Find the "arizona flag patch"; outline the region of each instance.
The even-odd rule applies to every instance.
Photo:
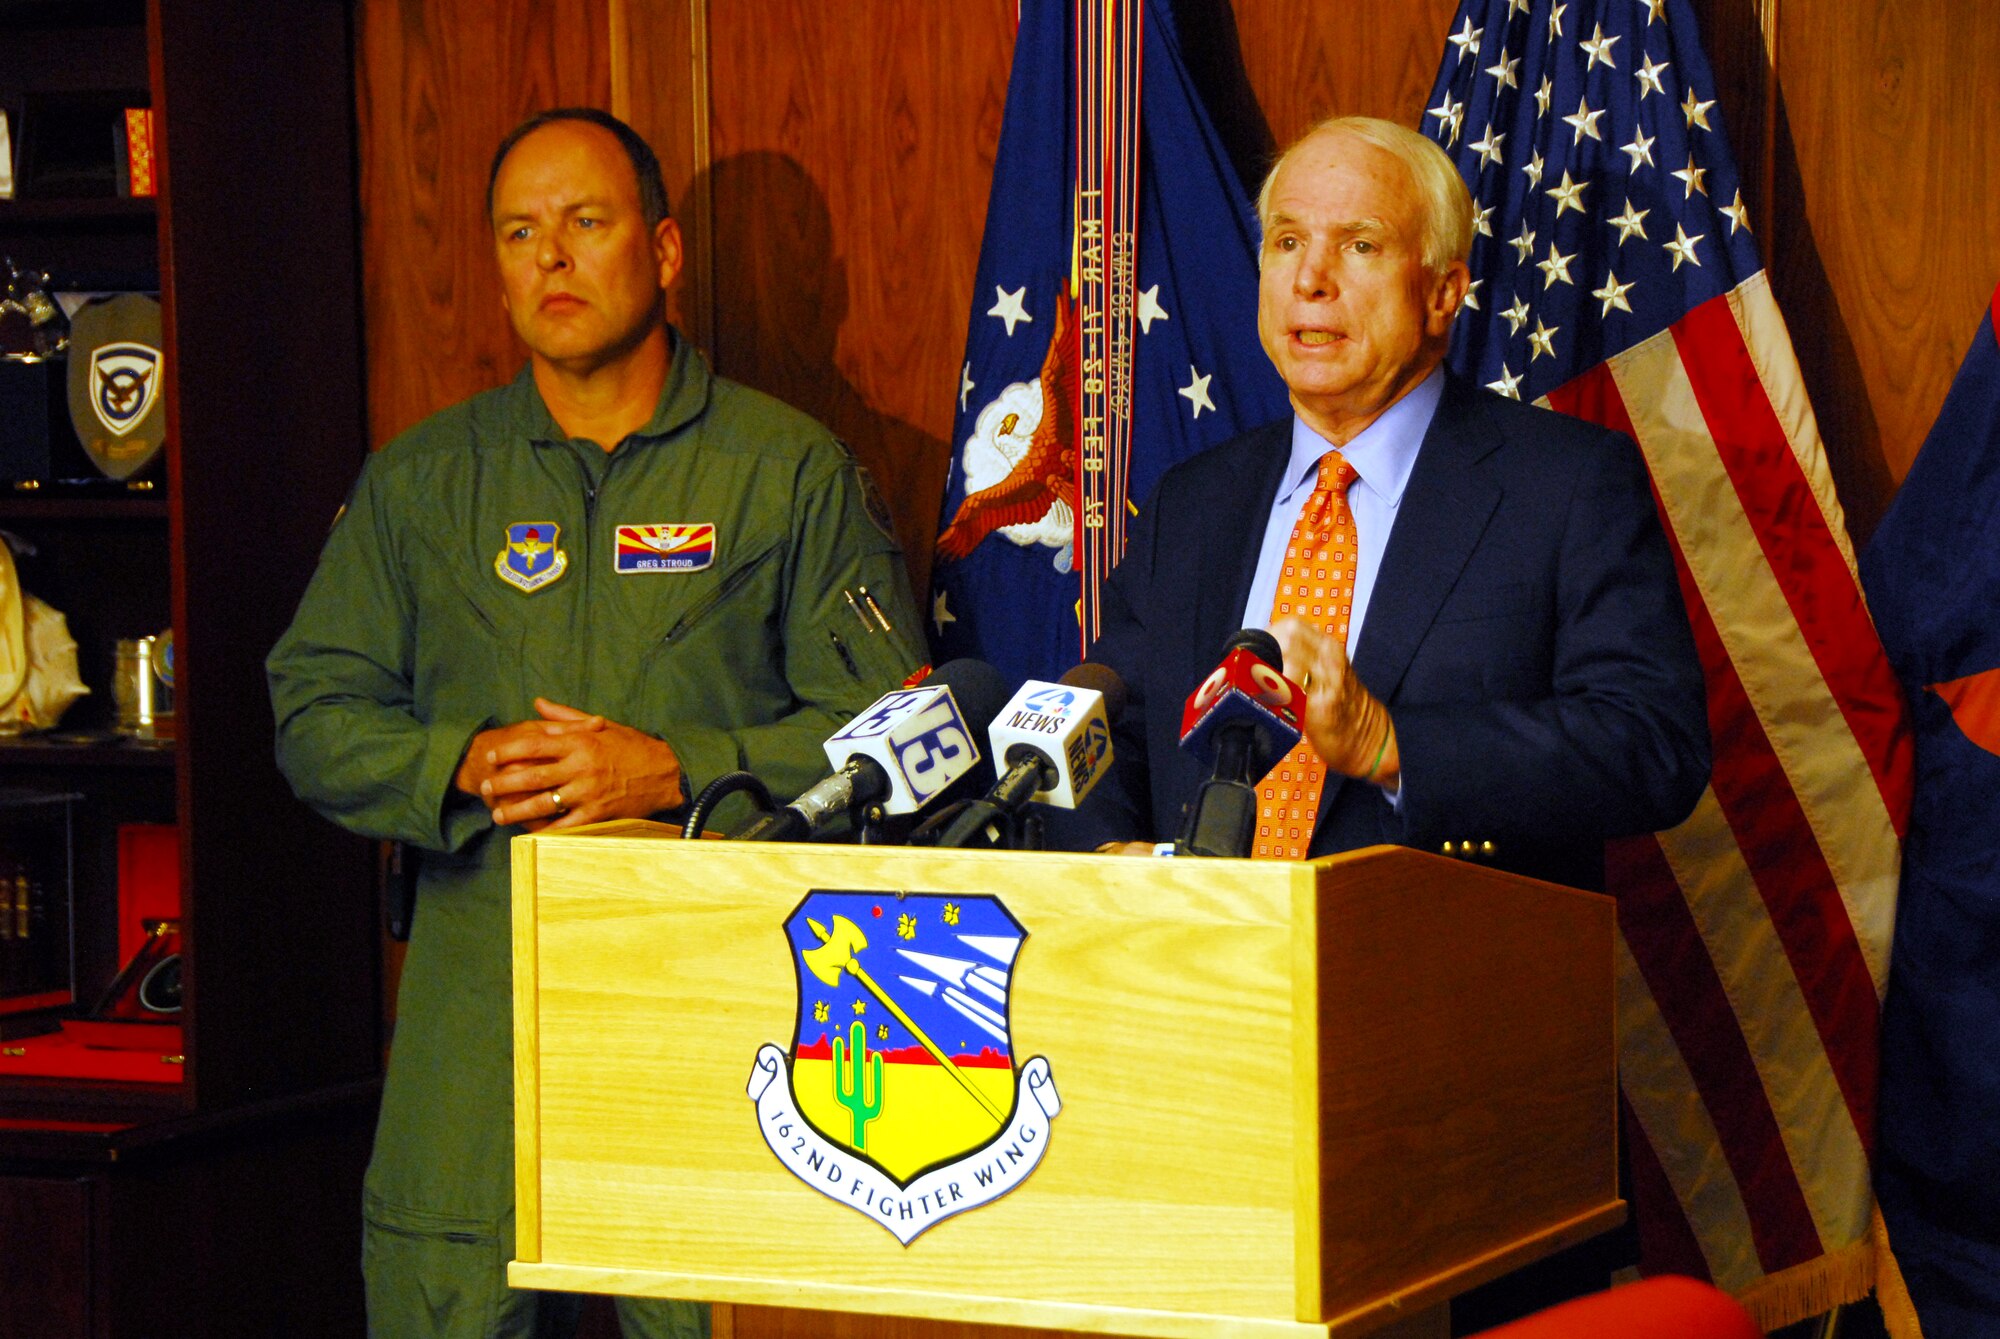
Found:
[[[714,560],[716,526],[712,523],[685,523],[681,524],[619,524],[615,531],[615,569],[619,574],[698,571],[710,567]]]

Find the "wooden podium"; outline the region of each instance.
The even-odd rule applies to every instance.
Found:
[[[513,844],[517,1236],[514,1285],[1024,1327],[1147,1336],[1349,1336],[1392,1326],[1425,1333],[1451,1295],[1617,1224],[1611,900],[1412,851],[1384,846],[1305,864],[682,841],[657,824],[623,823]],[[806,897],[830,890],[878,895],[876,976],[893,957],[900,899],[996,897],[1027,932],[1011,968],[1009,1019],[1016,1067],[1041,1057],[1060,1099],[1038,1165],[1011,1193],[938,1222],[906,1245],[880,1222],[782,1166],[749,1093],[760,1050],[794,1045],[802,981],[784,925]]]

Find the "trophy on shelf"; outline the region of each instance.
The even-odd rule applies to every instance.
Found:
[[[49,291],[49,275],[16,268],[11,258],[0,257],[0,358],[23,363],[35,363],[61,355],[69,345],[69,323]]]
[[[157,300],[142,293],[122,293],[88,302],[74,313],[70,329],[68,395],[71,421],[78,438],[99,472],[114,480],[129,480],[159,453],[165,437],[164,368],[161,307]]]
[[[153,636],[119,640],[116,645],[114,692],[120,732],[137,744],[157,746],[169,746],[175,738],[173,637],[171,628]]]
[[[63,308],[51,291],[48,276],[32,267],[19,267],[11,258],[0,258],[0,484],[10,483],[18,490],[34,490],[51,481],[96,473],[77,442],[65,401],[67,356],[72,330]]]

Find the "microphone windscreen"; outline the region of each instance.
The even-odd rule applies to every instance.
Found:
[[[1185,706],[1180,747],[1206,768],[1214,768],[1221,734],[1226,730],[1249,728],[1251,746],[1246,757],[1254,780],[1262,778],[1300,739],[1305,693],[1247,647],[1233,648],[1213,673],[1191,694]]]
[[[1282,651],[1275,637],[1268,630],[1257,628],[1244,628],[1232,634],[1227,640],[1223,649],[1223,657],[1239,649],[1248,651],[1258,659],[1275,669],[1283,669]]]
[[[960,658],[941,665],[922,681],[921,687],[949,687],[966,726],[977,736],[984,736],[1008,700],[1009,694],[1002,674],[989,663],[973,658]]]
[[[1121,677],[1109,667],[1095,662],[1082,662],[1065,672],[1059,679],[1062,684],[1094,691],[1102,696],[1104,713],[1109,723],[1115,725],[1120,721],[1127,699],[1127,689]]]

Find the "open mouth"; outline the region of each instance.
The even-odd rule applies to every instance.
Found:
[[[1295,332],[1295,337],[1300,343],[1310,347],[1320,347],[1332,344],[1346,337],[1341,332],[1319,329],[1302,329]]]

